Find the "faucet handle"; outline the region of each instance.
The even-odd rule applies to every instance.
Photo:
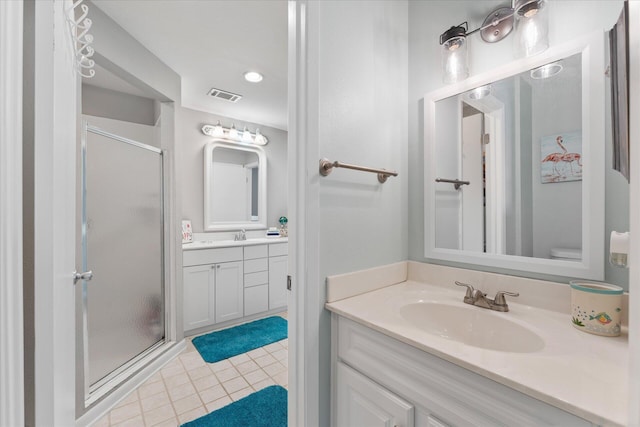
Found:
[[[467,288],[465,298],[472,298],[472,294],[474,290],[474,288],[472,285],[464,283],[457,281],[453,282],[458,286],[463,286]]]
[[[516,297],[518,297],[520,293],[516,293],[505,291],[498,291],[494,299],[494,304],[497,305],[502,305],[506,306],[507,304],[506,305],[505,295]]]

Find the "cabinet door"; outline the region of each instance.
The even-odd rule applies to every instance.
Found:
[[[184,329],[186,331],[209,325],[215,323],[214,309],[215,293],[214,289],[215,265],[197,265],[183,268],[184,309]]]
[[[368,378],[342,363],[338,361],[336,376],[336,389],[337,393],[336,404],[336,427],[414,427],[414,409],[412,405]]]
[[[222,322],[243,317],[244,303],[244,286],[243,261],[220,263],[216,265],[215,302],[215,319],[216,323]]]
[[[289,257],[286,256],[269,257],[269,309],[284,308],[287,306],[287,275],[288,269],[287,262]]]

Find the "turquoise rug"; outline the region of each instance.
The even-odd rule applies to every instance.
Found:
[[[287,390],[280,386],[270,386],[243,398],[224,407],[190,422],[183,424],[182,427],[287,427]]]
[[[226,359],[287,338],[287,320],[278,316],[274,316],[218,331],[194,338],[192,341],[194,345],[206,362],[211,363]]]

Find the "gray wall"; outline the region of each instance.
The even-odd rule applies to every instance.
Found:
[[[504,1],[468,1],[447,0],[443,1],[409,1],[409,215],[409,256],[411,260],[428,261],[424,257],[424,184],[423,149],[424,109],[422,99],[426,93],[444,86],[441,77],[441,48],[438,42],[439,35],[452,25],[468,20],[470,28],[477,28],[491,11],[504,5]],[[598,1],[580,2],[581,13],[576,13],[577,1],[549,1],[550,42],[552,46],[565,40],[588,34],[598,30],[607,30],[615,23],[622,7],[622,0]],[[628,183],[610,169],[611,146],[609,140],[605,142],[607,148],[606,197],[602,202],[606,204],[605,236],[607,253],[610,230],[628,231]],[[470,41],[469,67],[471,76],[496,68],[513,60],[513,41],[508,40],[495,44],[483,43],[477,35],[473,35]],[[449,265],[566,282],[569,278],[535,274],[512,270],[492,269],[483,266],[441,262]],[[611,267],[606,263],[605,280],[628,288],[628,271]],[[608,116],[602,119],[606,120],[607,140],[610,139],[610,121]]]
[[[321,1],[309,10],[318,12],[317,28],[310,28],[309,45],[309,69],[313,68],[309,84],[315,91],[306,110],[316,116],[318,129],[318,156],[350,163],[398,170],[400,175],[380,185],[374,174],[342,169],[335,170],[327,177],[320,177],[315,169],[309,171],[310,186],[319,191],[319,212],[310,215],[319,219],[319,251],[317,283],[305,283],[309,293],[317,292],[324,297],[326,276],[387,264],[407,259],[408,228],[406,223],[407,213],[407,125],[408,9],[406,1]],[[325,300],[321,297],[318,344],[320,393],[319,400],[319,426],[330,425],[329,395],[330,361],[330,315],[323,307]]]
[[[82,84],[82,113],[88,115],[100,117],[104,117],[129,122],[154,126],[156,119],[156,102],[152,99],[110,90],[87,84]]]
[[[176,137],[179,142],[178,148],[181,167],[183,172],[178,190],[179,195],[182,199],[182,218],[191,220],[194,233],[204,232],[203,214],[204,206],[204,175],[203,156],[205,144],[211,141],[212,137],[204,135],[201,130],[203,124],[215,124],[219,119],[223,126],[228,127],[234,122],[237,129],[243,129],[246,125],[252,133],[258,127],[263,135],[269,139],[269,143],[264,147],[267,158],[267,226],[278,226],[278,220],[280,216],[287,216],[287,132],[253,123],[245,122],[186,108],[179,108],[176,113],[177,128]]]

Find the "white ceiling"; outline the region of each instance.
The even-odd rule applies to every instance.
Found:
[[[107,14],[149,50],[182,77],[182,106],[286,130],[287,126],[287,1],[282,0],[93,0],[94,4]],[[206,93],[213,87],[244,96],[236,104],[209,97]],[[250,69],[264,74],[264,80],[259,83],[249,83],[244,80],[243,74]]]

